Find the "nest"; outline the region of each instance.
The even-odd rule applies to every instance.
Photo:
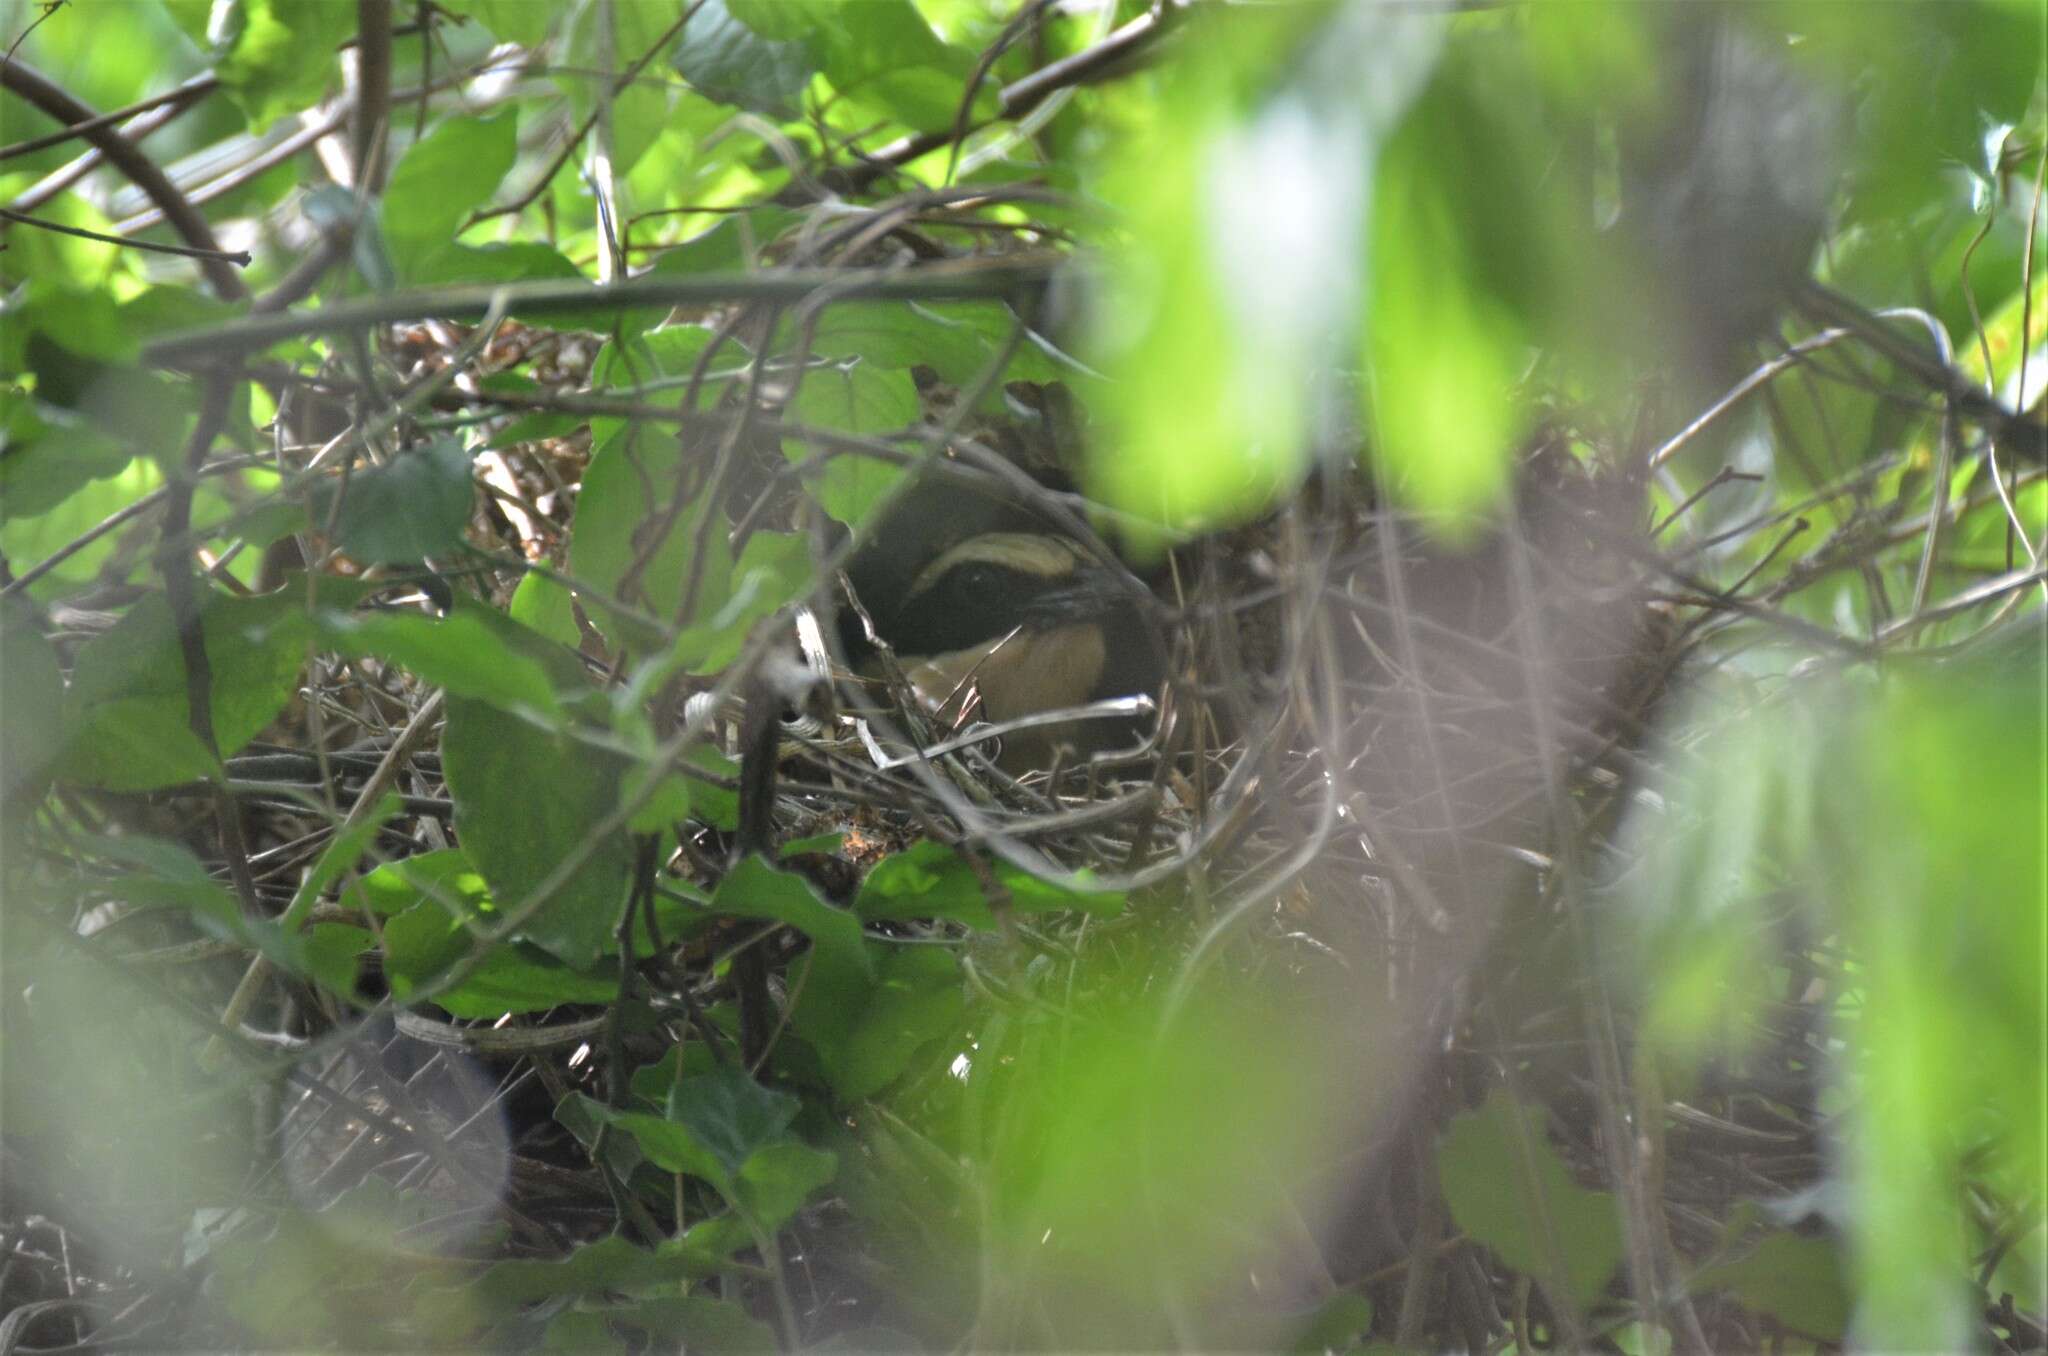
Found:
[[[828,702],[778,729],[765,767],[729,694],[774,702],[783,689],[744,682],[679,682],[661,698],[669,729],[698,728],[741,766],[702,780],[739,796],[762,795],[751,843],[844,904],[873,865],[926,839],[954,848],[987,885],[1003,932],[968,942],[955,924],[892,922],[889,936],[1045,960],[1039,995],[1135,933],[1156,942],[1117,982],[1166,989],[1212,970],[1250,978],[1327,1032],[1330,1099],[1353,1142],[1322,1168],[1327,1206],[1312,1223],[1314,1266],[1278,1268],[1299,1292],[1261,1301],[1284,1313],[1330,1288],[1368,1295],[1405,1340],[1477,1348],[1562,1321],[1523,1272],[1448,1233],[1429,1158],[1445,1125],[1503,1083],[1550,1112],[1547,1140],[1580,1181],[1622,1194],[1680,1258],[1719,1248],[1738,1197],[1794,1198],[1822,1178],[1827,1147],[1812,1040],[1832,999],[1794,974],[1753,1057],[1713,1072],[1662,1130],[1658,1184],[1617,1180],[1627,1122],[1616,1073],[1630,1050],[1630,1012],[1609,994],[1590,898],[1628,866],[1622,814],[1654,785],[1671,742],[1656,720],[1704,639],[1736,621],[1769,627],[1802,583],[1915,542],[1913,525],[1851,518],[1769,597],[1701,589],[1665,524],[1644,521],[1643,452],[1560,418],[1520,456],[1507,513],[1472,540],[1448,542],[1382,500],[1354,458],[1340,459],[1269,517],[1176,547],[1149,574],[1170,662],[1155,721],[1135,746],[1074,755],[1027,779],[1008,775],[971,738],[932,758],[890,759],[886,750],[937,742],[910,711],[878,742]],[[274,1124],[285,1128],[290,1180],[317,1206],[370,1175],[440,1183],[450,1215],[488,1207],[506,1228],[492,1255],[547,1257],[612,1230],[614,1194],[551,1112],[568,1090],[604,1091],[596,1046],[651,1060],[683,1029],[728,1041],[703,1015],[729,1002],[769,1022],[791,1002],[806,945],[798,934],[726,918],[645,962],[646,982],[675,998],[662,1029],[618,1034],[598,1008],[475,1026],[416,1011],[336,1023],[301,1005],[276,1041],[312,1051]],[[327,840],[309,793],[346,806],[380,776],[403,799],[377,840],[391,858],[451,844],[453,808],[432,736],[431,693],[395,667],[316,658],[293,711],[229,765],[259,899],[281,911]],[[985,486],[1091,536],[1048,420],[964,417],[960,393],[927,379],[924,392],[939,476]],[[474,542],[501,559],[562,563],[587,446],[581,434],[534,439],[486,454]],[[841,1204],[811,1208],[785,1236],[800,1330],[818,1340],[862,1314],[902,1319],[915,1276],[881,1274]],[[818,529],[823,559],[841,546],[803,506],[776,450],[744,460],[722,493],[733,522]],[[101,812],[220,860],[206,793],[101,798]],[[1129,898],[1119,919],[1010,916],[1003,868]],[[504,1108],[506,1188],[490,1203],[468,1199],[449,1153],[484,1104]],[[736,830],[700,823],[651,872],[670,890],[707,894],[730,864]],[[220,946],[111,912],[91,926],[126,929],[131,962],[239,969]],[[13,1303],[34,1303],[56,1264],[37,1233],[62,1204],[18,1198]],[[1760,1346],[1770,1324],[1733,1303],[1703,1303],[1688,1317],[1711,1348]],[[967,1027],[1042,1001],[1006,984],[1007,962],[977,971]],[[393,339],[427,369],[459,348],[464,335],[428,327]],[[509,567],[475,581],[490,602],[506,604],[518,573]],[[305,1088],[358,1088],[339,1116]],[[257,1031],[293,1006],[289,997],[246,1014]],[[565,383],[579,382],[573,341],[555,353]],[[1014,393],[1043,412],[1063,397],[1034,387]],[[530,336],[508,325],[492,343],[521,351]],[[1797,905],[1788,901],[1781,925],[1796,958]],[[108,1296],[143,1282],[108,1277]],[[1816,496],[1856,496],[1852,481]]]

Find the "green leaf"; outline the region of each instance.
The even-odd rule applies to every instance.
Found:
[[[738,812],[737,788],[718,786],[697,778],[685,778],[688,789],[688,801],[692,817],[710,827],[730,832],[737,828]],[[739,772],[737,763],[709,745],[698,745],[683,755],[687,765],[735,783]]]
[[[253,130],[261,132],[277,120],[314,103],[340,80],[338,47],[353,31],[355,12],[346,5],[292,3],[288,0],[248,0],[227,8],[226,48],[216,62],[215,73],[230,96],[244,111]]]
[[[997,925],[980,875],[957,849],[931,840],[923,840],[882,860],[869,871],[855,900],[854,911],[863,921],[933,919],[947,919],[986,931]],[[1008,906],[1022,914],[1076,909],[1111,917],[1124,907],[1122,892],[1080,893],[1047,883],[1006,863],[998,863],[989,870],[1008,896]]]
[[[439,901],[445,912],[465,911],[481,917],[489,898],[487,884],[460,848],[445,848],[382,864],[353,881],[343,892],[343,901],[352,908],[366,908],[381,917],[392,917],[425,901]]]
[[[875,974],[874,961],[867,949],[858,918],[823,901],[804,877],[775,869],[754,855],[740,861],[720,882],[709,905],[715,914],[785,923],[810,938],[821,970],[872,980]]]
[[[326,889],[357,863],[374,842],[377,835],[401,810],[403,801],[394,793],[386,792],[367,814],[332,837],[313,866],[304,876],[278,923],[287,932],[300,926]]]
[[[688,1130],[699,1145],[726,1171],[728,1181],[736,1179],[747,1160],[756,1150],[784,1139],[801,1106],[795,1097],[765,1088],[743,1070],[727,1064],[704,1076],[682,1079],[672,1087],[666,1110],[668,1119]]]
[[[507,612],[513,619],[537,634],[571,649],[580,646],[581,635],[575,620],[573,595],[569,589],[555,577],[535,571],[526,574],[515,589]]]
[[[21,599],[0,600],[0,709],[6,716],[0,723],[0,831],[11,835],[15,826],[45,794],[53,765],[63,750],[67,737],[63,681],[57,653],[38,627],[32,609]]]
[[[601,1005],[617,1001],[618,989],[616,971],[605,973],[574,970],[535,948],[520,944],[496,945],[460,983],[435,995],[431,1001],[455,1018],[488,1020],[502,1015],[549,1011],[567,1004]],[[468,951],[467,934],[453,933],[461,945],[435,944],[431,917],[423,915],[415,926],[411,912],[395,919],[385,934],[387,967],[395,966],[411,986],[423,986]],[[419,911],[433,910],[435,905],[419,905]],[[403,1000],[396,982],[392,992]]]
[[[405,668],[428,683],[544,724],[557,724],[564,715],[547,667],[512,644],[506,619],[491,610],[461,602],[450,615],[438,619],[419,612],[378,611],[357,615],[326,613],[320,619],[320,635],[337,653],[378,658]]]
[[[1106,431],[1089,463],[1089,487],[1097,496],[1171,534],[1205,529],[1256,515],[1293,488],[1308,466],[1313,389],[1303,375],[1336,365],[1335,336],[1355,329],[1372,151],[1434,63],[1438,31],[1383,7],[1225,6],[1204,12],[1207,43],[1171,72],[1162,109],[1148,135],[1128,139],[1105,188],[1129,218],[1130,252],[1093,318],[1092,364],[1116,378],[1101,405]]]
[[[711,1184],[730,1200],[731,1178],[725,1166],[687,1127],[667,1117],[644,1112],[616,1110],[587,1098],[580,1098],[580,1109],[598,1122],[615,1127],[627,1135],[646,1161],[663,1171],[693,1176]]]
[[[631,395],[639,388],[659,382],[668,389],[692,375],[703,353],[716,335],[704,325],[668,325],[631,335],[623,346],[616,340],[608,341],[600,350],[591,370],[593,386]],[[728,366],[744,362],[749,355],[743,346],[727,340],[721,351]],[[708,407],[721,388],[720,383],[707,382],[698,395],[698,408]],[[615,421],[593,421],[611,429],[618,426]]]
[[[1371,276],[1364,342],[1373,373],[1371,408],[1381,441],[1373,450],[1387,481],[1406,503],[1457,523],[1491,507],[1505,483],[1514,446],[1525,429],[1528,402],[1513,389],[1534,341],[1526,303],[1532,286],[1514,274],[1542,257],[1519,232],[1495,229],[1494,194],[1511,193],[1513,202],[1539,202],[1528,168],[1512,157],[1518,138],[1490,117],[1470,90],[1475,81],[1463,67],[1445,69],[1383,153],[1377,177],[1368,263]],[[1527,235],[1541,240],[1540,223],[1532,223]]]
[[[87,836],[77,843],[78,851],[107,859],[124,868],[105,885],[110,897],[144,908],[166,907],[187,910],[214,935],[240,939],[244,928],[238,904],[219,881],[215,880],[193,852],[182,844],[138,835],[113,836]]]
[[[721,1064],[709,1073],[680,1079],[669,1094],[665,1115],[619,1111],[583,1098],[581,1110],[630,1134],[651,1163],[668,1172],[685,1173],[707,1181],[746,1215],[749,1229],[769,1234],[786,1222],[818,1188],[832,1180],[837,1164],[836,1156],[809,1148],[792,1138],[788,1130],[802,1106],[795,1097],[763,1087],[741,1069]]]
[[[556,1317],[549,1325],[543,1346],[548,1349],[574,1351],[626,1349],[640,1351],[665,1350],[720,1353],[758,1353],[768,1356],[780,1349],[773,1328],[750,1315],[740,1303],[699,1295],[643,1298],[601,1305],[585,1302]]]
[[[914,383],[907,371],[859,363],[809,372],[790,408],[797,421],[844,433],[865,434],[897,431],[915,424],[921,413]],[[904,470],[898,462],[862,454],[834,452],[808,480],[820,505],[835,518],[852,526],[864,522],[900,483]],[[792,461],[803,461],[815,454],[799,440],[785,441],[785,453]]]
[[[1337,1294],[1318,1309],[1308,1324],[1294,1340],[1291,1350],[1304,1356],[1327,1351],[1348,1352],[1357,1344],[1359,1338],[1371,1329],[1374,1310],[1371,1300],[1363,1295],[1345,1292]]]
[[[816,1052],[835,1093],[851,1102],[877,1093],[904,1072],[916,1054],[930,1043],[956,1032],[966,1004],[957,958],[946,948],[865,943],[872,978],[847,966],[831,964],[823,955],[816,956],[789,1024]]]
[[[1583,1312],[1600,1293],[1622,1257],[1623,1245],[1613,1196],[1579,1187],[1545,1136],[1541,1108],[1519,1109],[1507,1092],[1496,1090],[1478,1110],[1454,1117],[1437,1150],[1440,1186],[1459,1228],[1494,1251],[1509,1266],[1536,1279],[1562,1285],[1567,1299]],[[1553,1276],[1553,1260],[1563,1272]]]
[[[741,1167],[734,1187],[739,1201],[757,1226],[768,1233],[779,1229],[796,1215],[812,1194],[832,1181],[838,1168],[835,1155],[794,1141],[766,1144],[749,1155]]]
[[[798,111],[798,103],[814,69],[809,52],[803,43],[770,40],[734,17],[723,0],[705,0],[684,29],[672,58],[673,67],[697,92],[710,99],[774,117],[793,117]]]
[[[110,365],[134,364],[140,352],[141,337],[128,330],[119,307],[107,291],[76,286],[61,279],[39,280],[8,308],[7,343],[11,347],[38,333],[76,357]]]
[[[530,49],[536,48],[547,38],[551,23],[562,12],[552,6],[534,4],[529,0],[473,0],[468,9],[494,36]]]
[[[628,591],[628,574],[646,544],[655,538],[679,478],[690,470],[674,438],[627,426],[599,444],[584,473],[583,488],[576,505],[570,556],[573,578],[665,621],[676,613],[693,562],[697,533],[711,531],[702,502],[687,503],[676,522],[664,532]],[[627,614],[605,606],[592,594],[579,598],[592,620],[613,641],[651,648],[662,643],[662,634]],[[704,547],[701,590],[722,597],[732,560],[720,533]]]
[[[961,388],[979,377],[1005,345],[1020,319],[1005,305],[995,300],[933,303],[847,302],[829,307],[814,329],[811,350],[816,357],[851,359],[886,368],[930,367],[942,380]],[[1073,374],[1053,361],[1038,345],[1027,339],[1019,344],[1002,376],[1010,380],[1048,382]]]
[[[246,918],[237,902],[184,845],[140,836],[85,836],[76,843],[82,852],[110,860],[124,869],[92,886],[96,892],[144,908],[184,909],[208,935],[249,947],[289,974],[315,980],[334,993],[346,995],[352,992],[356,956],[366,947],[368,933],[342,924],[317,928],[308,934],[282,929],[274,920]]]
[[[486,880],[501,909],[517,909],[573,853],[577,853],[616,805],[622,761],[559,733],[548,733],[477,700],[451,695],[442,747],[445,777],[456,801],[456,829],[462,848]],[[575,969],[588,969],[607,949],[624,902],[630,852],[623,828],[607,834],[521,927],[520,934]]]
[[[1786,1328],[1812,1340],[1838,1344],[1845,1335],[1852,1305],[1840,1245],[1833,1239],[1774,1232],[1746,1257],[1705,1267],[1694,1275],[1689,1287],[1695,1294],[1723,1288],[1730,1291],[1747,1307],[1773,1316]]]
[[[381,221],[385,240],[410,281],[409,262],[450,241],[471,211],[485,204],[510,170],[516,154],[516,117],[503,113],[487,117],[456,116],[448,118],[411,147],[393,169],[383,197]]]
[[[114,790],[144,790],[207,777],[214,770],[211,760],[189,727],[184,657],[167,601],[154,593],[135,604],[115,627],[81,647],[66,700],[67,724],[75,733],[61,761],[59,775],[67,781]],[[201,627],[211,675],[211,710],[214,734],[222,757],[235,753],[269,723],[291,698],[313,631],[300,599],[286,593],[246,599],[211,594],[202,601]]]
[[[488,439],[485,448],[499,450],[521,443],[563,437],[572,433],[587,422],[584,416],[571,413],[557,413],[542,410],[520,416],[508,422]],[[486,392],[539,397],[545,393],[539,384],[520,372],[495,372],[481,381],[480,386]]]
[[[821,28],[812,41],[823,70],[836,89],[881,114],[896,118],[917,131],[938,132],[953,128],[975,64],[974,55],[942,43],[910,0],[868,0],[857,13],[857,21]],[[977,92],[970,119],[988,119],[997,112],[995,83],[985,80]]]
[[[31,516],[45,512],[93,480],[115,475],[127,467],[133,454],[129,447],[89,420],[71,410],[30,398],[12,400],[0,415],[0,519]]]
[[[541,1300],[564,1295],[626,1293],[681,1281],[704,1273],[698,1257],[679,1242],[668,1242],[653,1250],[638,1247],[619,1235],[613,1235],[578,1248],[559,1261],[517,1260],[501,1262],[484,1270],[471,1287],[478,1301],[490,1311],[507,1311]]]
[[[802,217],[790,209],[772,206],[758,206],[746,211],[723,214],[703,232],[662,251],[646,269],[634,276],[649,279],[681,279],[708,273],[742,272],[754,267],[761,247],[773,241]],[[631,336],[661,324],[673,308],[647,307],[620,311],[618,332]],[[729,365],[744,358],[746,349],[736,342],[728,341],[725,352]],[[674,325],[665,328],[688,331],[702,326]]]
[[[446,553],[463,541],[474,499],[470,452],[455,437],[443,437],[404,452],[387,464],[351,475],[333,527],[337,542],[355,559],[365,563],[416,564],[433,555]],[[313,519],[319,523],[328,522],[336,487],[322,484],[313,495]]]
[[[726,0],[726,7],[731,16],[765,39],[788,42],[807,38],[824,26],[836,24],[841,14],[830,0]]]
[[[810,583],[812,564],[808,539],[803,534],[761,531],[750,536],[729,573],[729,593],[717,600],[719,610],[702,625],[690,627],[678,635],[673,652],[677,660],[691,672],[702,674],[721,671],[738,656],[754,626],[798,597]]]

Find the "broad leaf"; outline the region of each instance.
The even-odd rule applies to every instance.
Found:
[[[1437,1150],[1439,1183],[1459,1229],[1495,1251],[1508,1266],[1532,1277],[1562,1285],[1565,1297],[1582,1311],[1597,1297],[1621,1259],[1623,1248],[1617,1204],[1610,1194],[1579,1187],[1548,1142],[1541,1109],[1519,1108],[1505,1092],[1496,1090],[1478,1110],[1454,1117]]]
[[[622,828],[591,842],[602,821],[615,809],[622,762],[559,733],[549,733],[474,699],[450,696],[442,747],[445,776],[456,801],[456,829],[464,852],[486,880],[501,910],[517,910],[551,878],[555,886],[544,904],[520,923],[520,934],[577,970],[589,967],[608,948],[624,901],[630,847]],[[562,865],[574,853],[580,861],[573,869]]]
[[[138,602],[116,626],[81,649],[66,700],[69,727],[75,732],[60,764],[59,775],[66,780],[116,790],[143,790],[206,777],[213,771],[212,761],[190,729],[184,657],[168,604],[160,593]],[[287,593],[248,599],[212,595],[203,600],[201,628],[209,666],[213,733],[223,757],[238,751],[278,714],[292,694],[313,631],[300,599]]]
[[[313,521],[322,525],[333,519],[336,542],[355,559],[364,563],[417,564],[432,556],[447,553],[462,542],[474,500],[470,453],[457,438],[440,438],[402,453],[388,463],[349,476],[338,511],[333,508],[336,487],[322,484],[313,496]]]

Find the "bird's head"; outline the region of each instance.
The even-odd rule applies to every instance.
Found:
[[[1000,723],[1111,697],[1152,695],[1164,666],[1140,614],[1138,586],[1064,537],[1039,532],[994,531],[968,537],[947,548],[917,569],[896,597],[864,598],[880,638],[894,650],[919,701],[944,727],[979,720]],[[1060,742],[1086,749],[1128,738],[1133,730],[1129,721],[1087,721],[1016,732],[1005,741],[1001,764],[1014,771],[1045,765]]]

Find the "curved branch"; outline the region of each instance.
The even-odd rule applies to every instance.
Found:
[[[220,255],[225,255],[209,224],[162,170],[117,128],[102,123],[92,126],[99,115],[61,87],[15,58],[0,63],[0,86],[51,117],[74,128],[163,210],[167,220],[188,245]],[[237,271],[222,258],[202,259],[200,266],[216,293],[225,301],[247,300],[250,291]]]

